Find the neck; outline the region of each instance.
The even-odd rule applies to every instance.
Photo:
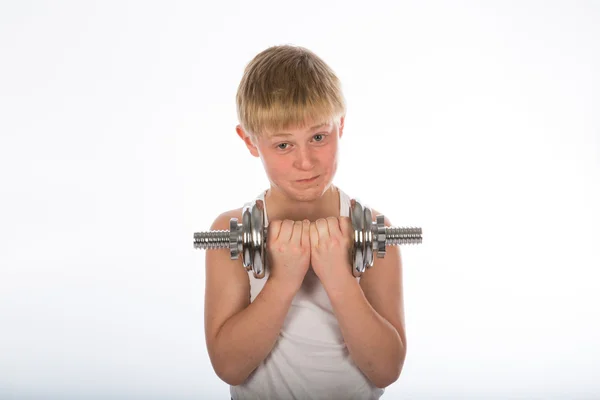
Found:
[[[340,201],[338,188],[332,185],[319,198],[311,201],[299,201],[288,197],[284,194],[273,188],[267,190],[265,194],[265,200],[269,221],[286,219],[296,221],[300,221],[306,219],[313,222],[320,218],[326,218],[330,216],[340,217]]]

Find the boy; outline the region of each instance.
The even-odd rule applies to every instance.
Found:
[[[388,247],[385,258],[375,258],[374,265],[359,278],[353,278],[349,253],[354,239],[349,216],[350,197],[332,183],[337,168],[338,142],[342,138],[346,108],[338,77],[320,58],[305,48],[285,45],[268,48],[257,55],[247,66],[237,94],[239,124],[235,129],[252,155],[261,159],[271,186],[257,197],[264,201],[268,267],[264,279],[257,279],[243,268],[239,260],[231,260],[228,251],[206,251],[205,333],[207,346],[212,365],[218,376],[229,385],[232,399],[379,399],[385,388],[398,379],[406,356],[406,340],[403,305],[401,260],[399,246]],[[214,222],[210,230],[228,230],[231,217],[241,221],[242,208],[221,213]],[[381,213],[371,208],[374,217]]]

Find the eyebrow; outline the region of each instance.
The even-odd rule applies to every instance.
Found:
[[[284,137],[289,136],[294,136],[290,133],[280,132],[282,133],[276,133],[269,136],[271,137],[275,137],[280,136]],[[323,122],[323,123],[316,125],[308,129],[310,131],[320,128],[329,124],[328,122]]]

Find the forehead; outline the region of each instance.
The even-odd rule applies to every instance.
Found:
[[[269,129],[265,131],[265,137],[270,138],[282,138],[310,133],[316,130],[323,129],[323,128],[328,129],[333,126],[333,120],[319,121],[315,121],[307,121],[307,122],[300,126],[293,126],[278,130]]]

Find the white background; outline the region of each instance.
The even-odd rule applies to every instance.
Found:
[[[335,184],[388,216],[395,225],[423,227],[423,244],[403,247],[408,356],[400,379],[386,390],[386,399],[591,399],[600,397],[600,326],[598,269],[600,258],[600,1],[391,2],[303,1],[153,2],[3,1],[0,10],[0,399],[228,399],[228,386],[215,376],[207,355],[203,332],[204,250],[193,250],[193,232],[207,230],[218,213],[244,205],[269,185],[259,159],[252,157],[236,134],[235,92],[245,66],[256,53],[272,45],[288,43],[308,47],[328,62],[342,80],[349,107]]]

